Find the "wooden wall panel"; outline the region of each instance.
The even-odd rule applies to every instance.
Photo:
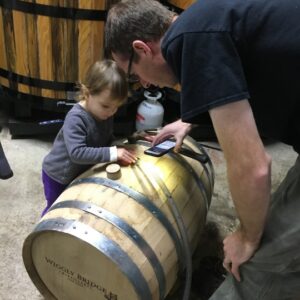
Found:
[[[104,55],[104,20],[91,20],[70,18],[58,15],[50,16],[39,14],[39,9],[35,9],[35,5],[45,5],[50,7],[50,11],[54,8],[58,9],[62,8],[69,9],[84,9],[92,13],[96,10],[100,10],[105,11],[112,1],[98,0],[22,0],[32,6],[32,12],[0,7],[0,47],[1,51],[0,56],[0,68],[24,77],[26,80],[33,79],[29,84],[19,84],[15,81],[9,81],[3,77],[0,77],[0,83],[13,91],[35,96],[39,96],[46,99],[50,98],[56,100],[67,99],[67,92],[65,89],[61,90],[50,89],[43,87],[39,87],[41,81],[46,81],[53,86],[59,84],[74,84],[83,78],[89,66],[97,60],[102,59]]]
[[[0,68],[7,70],[8,67],[7,62],[6,48],[4,32],[3,19],[2,14],[3,16],[3,12],[1,6],[0,9],[0,54],[1,52],[0,59]],[[0,84],[7,87],[9,86],[9,84],[8,80],[1,76],[0,77]]]

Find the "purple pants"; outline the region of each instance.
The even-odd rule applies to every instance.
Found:
[[[47,206],[46,207],[43,211],[41,215],[41,216],[45,216],[44,215],[50,207],[60,195],[64,190],[67,186],[56,181],[51,178],[42,170],[42,179],[44,187],[44,194],[47,202]]]

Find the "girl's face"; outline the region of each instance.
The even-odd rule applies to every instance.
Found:
[[[110,91],[109,89],[105,89],[100,93],[96,95],[89,95],[87,99],[84,104],[85,109],[95,118],[98,120],[105,120],[114,115],[117,111],[120,106],[121,106],[122,102],[115,100],[111,99],[110,95]]]

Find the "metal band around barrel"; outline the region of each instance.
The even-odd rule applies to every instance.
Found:
[[[91,183],[105,186],[116,190],[122,193],[127,195],[141,205],[151,213],[164,227],[167,231],[174,243],[176,252],[179,260],[181,260],[182,256],[181,243],[177,233],[170,222],[167,218],[155,204],[142,194],[126,186],[116,182],[107,178],[93,177],[89,177],[87,178],[83,178],[77,179],[71,183],[68,187],[84,183]]]
[[[206,212],[208,212],[209,207],[210,203],[209,201],[210,197],[209,196],[209,192],[205,187],[198,175],[197,175],[195,171],[186,160],[182,158],[183,157],[178,154],[176,154],[174,153],[170,152],[165,155],[171,156],[174,159],[178,161],[180,163],[191,173],[197,184],[204,199],[206,206]],[[144,146],[148,146],[149,144],[149,142],[145,142],[141,140],[140,140],[136,143]],[[209,176],[208,171],[204,163],[202,165],[209,179],[210,183],[211,183]],[[189,147],[185,145],[186,147],[190,149]],[[197,147],[199,147],[198,144]]]
[[[97,249],[119,266],[121,270],[127,277],[133,286],[140,300],[151,300],[152,296],[148,285],[143,275],[139,269],[129,256],[120,248],[118,244],[108,238],[96,230],[82,223],[75,221],[67,220],[63,218],[56,218],[43,221],[36,226],[32,234],[34,239],[34,233],[45,231],[53,231],[60,232],[74,236],[84,241]]]
[[[65,112],[69,111],[65,108],[60,107],[58,104],[61,101],[66,101],[66,99],[60,98],[59,99],[33,95],[31,94],[27,94],[16,91],[13,90],[2,85],[2,89],[5,94],[9,96],[9,101],[17,102],[17,104],[22,103],[29,105],[37,109],[48,110],[58,112]]]
[[[170,153],[171,157],[172,157],[185,167],[191,174],[195,180],[197,185],[198,185],[200,191],[205,202],[206,213],[208,213],[209,208],[209,204],[208,200],[209,198],[209,194],[203,183],[195,171],[191,166],[184,158],[179,155],[174,153]]]
[[[22,75],[17,73],[0,68],[0,76],[6,78],[7,80],[35,87],[46,89],[61,91],[76,91],[76,84],[71,82],[59,82],[54,80],[52,81],[40,79]]]
[[[211,194],[213,190],[214,186],[214,169],[211,161],[206,151],[196,143],[188,136],[189,137],[186,137],[187,140],[195,145],[200,152],[206,156],[207,156],[208,160],[207,163],[203,163],[199,162],[202,166],[207,176],[210,186],[211,193],[204,187],[207,197],[207,207],[209,208],[211,201]],[[194,150],[189,146],[185,144],[184,146],[188,149],[192,151]],[[210,171],[208,170],[207,165],[208,164],[210,168]],[[202,182],[201,183],[203,186]]]
[[[103,10],[97,10],[92,8],[90,9],[82,9],[74,7],[70,7],[52,6],[43,4],[33,3],[17,0],[11,1],[13,0],[0,0],[0,6],[4,8],[4,9],[8,9],[20,11],[26,13],[37,15],[41,15],[51,17],[68,19],[79,20],[100,21],[104,21],[107,16],[107,11]]]
[[[182,250],[184,257],[186,272],[186,279],[184,291],[183,300],[189,300],[190,289],[191,285],[192,277],[192,263],[190,247],[189,243],[188,234],[184,222],[175,202],[168,188],[163,181],[156,172],[152,171],[151,170],[151,174],[165,195],[167,199],[168,204],[171,209],[172,214],[174,218],[180,234],[182,242]],[[145,174],[143,170],[137,162],[135,165],[139,170]]]
[[[209,156],[203,147],[198,144],[200,143],[195,142],[189,135],[188,137],[187,135],[186,140],[194,145],[200,152],[206,156],[207,156],[208,160],[206,164],[202,164],[202,166],[204,169],[206,173],[210,183],[211,189],[211,191],[213,191],[214,183],[214,170],[212,162]],[[188,149],[192,150],[191,146],[185,145]],[[207,165],[209,165],[209,171]]]
[[[212,163],[206,151],[195,142],[192,141],[190,137],[186,136],[188,137],[185,138],[195,145],[200,152],[204,154],[208,157],[208,161],[207,164],[209,165],[211,172],[209,172],[209,171],[206,164],[202,163],[201,164],[206,174],[210,184],[211,190],[212,192],[214,185],[214,171]],[[139,140],[135,143],[137,144],[148,147],[152,144],[151,143],[147,141],[141,140]],[[187,145],[185,143],[184,145],[185,147],[192,151],[193,149]],[[207,192],[207,194],[209,203],[208,203],[210,206],[210,198],[208,194]],[[170,155],[170,153],[169,153],[166,155]]]
[[[208,179],[210,183],[211,191],[213,191],[214,185],[214,177],[215,179],[214,168],[212,162],[204,148],[198,144],[197,145],[198,149],[204,154],[208,157],[208,162],[206,163],[210,166],[209,171],[206,164],[203,165],[203,167],[207,175]]]
[[[166,6],[172,11],[174,11],[179,14],[183,12],[184,10],[185,9],[176,6],[172,4],[165,0],[161,0],[162,4]]]
[[[128,223],[124,222],[121,218],[99,206],[95,205],[95,204],[77,200],[65,200],[53,205],[49,211],[52,210],[62,208],[76,208],[91,214],[108,222],[113,225],[128,236],[137,246],[143,253],[147,258],[152,266],[156,275],[159,287],[160,300],[164,299],[166,291],[166,281],[163,268],[155,253],[149,245],[141,235],[132,227]]]

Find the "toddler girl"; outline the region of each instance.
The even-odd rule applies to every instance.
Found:
[[[80,93],[79,100],[67,114],[63,125],[56,137],[52,148],[49,154],[44,158],[42,168],[42,177],[47,205],[42,213],[42,217],[48,209],[72,180],[93,165],[102,162],[110,162],[119,161],[123,164],[130,164],[136,161],[135,155],[126,149],[114,146],[110,146],[113,139],[113,116],[117,110],[126,100],[128,94],[126,76],[124,72],[111,60],[103,60],[92,65],[87,74],[84,84],[80,84]]]

